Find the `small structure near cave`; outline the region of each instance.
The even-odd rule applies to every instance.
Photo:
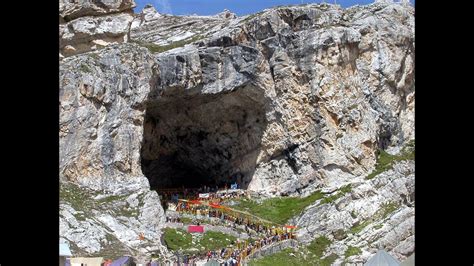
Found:
[[[400,262],[394,258],[384,250],[380,250],[363,265],[365,266],[399,266]]]
[[[132,257],[130,256],[124,256],[112,262],[111,266],[128,266],[135,265]]]
[[[69,244],[64,243],[60,243],[59,246],[59,265],[61,266],[65,266],[66,264],[67,258],[71,257],[72,255],[72,254],[68,245]]]

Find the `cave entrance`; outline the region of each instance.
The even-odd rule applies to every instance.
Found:
[[[154,100],[149,100],[146,111],[144,125],[144,135],[141,151],[141,163],[142,171],[149,180],[151,188],[157,190],[163,189],[200,188],[204,186],[221,188],[225,186],[230,187],[230,184],[237,183],[240,188],[246,189],[251,180],[255,167],[257,157],[260,151],[261,139],[266,126],[263,97],[255,87],[247,86],[231,92],[215,94],[190,93],[193,91],[169,89]]]

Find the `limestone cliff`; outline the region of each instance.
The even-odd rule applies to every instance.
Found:
[[[414,135],[415,70],[414,8],[406,4],[383,2],[343,9],[338,6],[325,4],[312,4],[269,9],[254,15],[238,17],[228,11],[215,16],[173,16],[160,14],[150,7],[133,16],[123,11],[134,5],[128,1],[102,12],[93,7],[81,12],[71,8],[61,10],[61,49],[100,38],[119,36],[99,27],[115,20],[123,41],[81,54],[78,49],[60,61],[60,178],[94,189],[113,192],[127,184],[139,184],[140,189],[157,186],[179,186],[188,182],[191,175],[196,186],[202,183],[222,184],[234,175],[242,187],[268,196],[305,195],[318,189],[334,190],[349,183],[362,183],[361,190],[376,189],[364,179],[375,167],[377,150],[384,150],[396,154]],[[311,207],[295,221],[311,233],[309,237],[324,233],[326,229],[307,224],[321,210]],[[361,192],[360,201],[377,201],[370,209],[361,211],[361,215],[371,215],[384,200],[371,198]],[[345,224],[347,216],[342,214],[334,218],[336,223]],[[406,182],[411,183],[414,176],[407,173]]]
[[[94,1],[90,0],[71,1],[67,0],[60,0],[59,3],[59,27],[60,57],[68,56],[101,48],[110,44],[126,42],[133,17],[133,8],[135,4],[133,0],[119,0],[117,1],[103,0]]]

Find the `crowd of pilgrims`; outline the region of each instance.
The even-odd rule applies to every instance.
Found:
[[[227,225],[235,228],[239,226],[244,228],[248,235],[253,235],[260,238],[251,242],[239,241],[236,243],[232,243],[232,247],[225,247],[220,250],[210,250],[205,254],[183,257],[182,261],[184,265],[195,265],[194,261],[206,259],[217,259],[224,262],[220,265],[230,266],[241,265],[241,261],[258,249],[283,240],[294,238],[291,230],[285,227],[278,227],[258,221],[253,219],[242,217],[221,211],[217,209],[211,209],[197,204],[193,204],[183,201],[179,201],[177,207],[177,211],[183,213],[191,214],[198,218],[216,218]],[[176,217],[166,216],[167,222],[181,222],[180,216]]]
[[[199,188],[185,188],[163,189],[157,190],[161,200],[162,206],[164,210],[168,210],[169,204],[177,204],[179,199],[186,199],[191,200],[200,199],[199,194],[207,194],[206,200],[211,200],[215,202],[221,202],[221,201],[233,198],[238,198],[244,194],[242,190],[238,190],[237,184],[232,184],[231,186],[234,190],[227,190],[230,188],[226,185],[220,189],[218,186],[213,187],[205,185]]]
[[[196,265],[197,261],[207,260],[208,261],[212,259],[221,261],[221,265],[230,266],[234,266],[241,265],[242,260],[261,248],[280,241],[294,238],[291,229],[284,227],[278,227],[245,217],[238,215],[232,215],[231,213],[191,203],[189,201],[198,200],[208,201],[214,204],[220,204],[229,199],[235,198],[239,198],[246,195],[244,191],[236,189],[236,184],[232,184],[229,188],[226,184],[223,188],[206,186],[206,185],[199,188],[185,188],[162,190],[159,193],[164,209],[171,209],[183,213],[191,214],[198,218],[203,218],[207,217],[212,218],[234,228],[243,227],[248,235],[258,236],[258,240],[248,241],[242,241],[238,239],[236,243],[232,243],[230,247],[224,247],[219,250],[210,250],[205,253],[190,255],[185,254],[179,256],[181,262],[185,265]],[[169,222],[179,223],[183,220],[178,216],[166,216],[166,221]],[[199,197],[204,194],[207,195],[205,199]],[[190,200],[188,201],[182,201],[182,199]]]
[[[229,266],[239,266],[245,258],[252,254],[257,250],[274,243],[295,237],[290,234],[286,233],[284,234],[280,234],[270,235],[254,241],[250,242],[237,240],[237,243],[232,243],[232,246],[222,248],[218,250],[210,250],[205,253],[189,255],[185,254],[179,256],[181,262],[186,266],[195,266],[197,261],[210,260],[216,260],[221,261],[220,265]]]

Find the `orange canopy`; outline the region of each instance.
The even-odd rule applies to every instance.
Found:
[[[223,208],[223,206],[213,203],[211,203],[208,205],[214,208]]]
[[[286,228],[293,229],[297,227],[295,226],[289,225],[285,225]]]

